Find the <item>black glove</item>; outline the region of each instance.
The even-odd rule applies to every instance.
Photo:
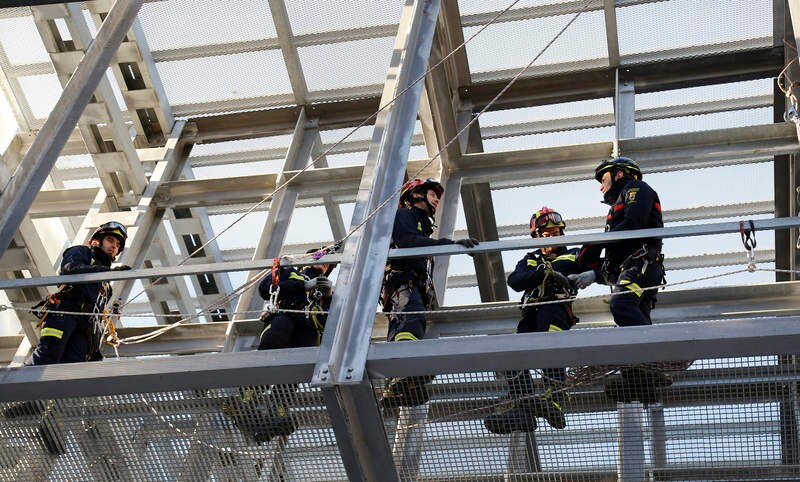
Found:
[[[102,361],[104,358],[103,354],[98,350],[96,350],[89,355],[88,361],[91,362],[98,361]]]
[[[465,239],[461,239],[454,241],[454,244],[458,244],[463,246],[467,248],[472,248],[478,245],[479,243],[478,239],[472,238],[463,238]]]
[[[260,320],[261,321],[265,323],[269,323],[270,319],[275,314],[269,311],[265,311],[263,312],[262,312],[259,318]]]
[[[557,271],[553,270],[550,274],[552,281],[555,285],[560,287],[573,296],[577,293],[577,289],[573,285],[568,278],[561,273]]]
[[[119,265],[112,268],[112,271],[125,271],[133,269],[130,266],[126,265]]]

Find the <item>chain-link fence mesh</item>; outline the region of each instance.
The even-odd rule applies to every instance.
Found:
[[[413,407],[383,408],[386,430],[401,480],[505,480],[511,479],[575,481],[623,480],[796,480],[800,473],[800,449],[797,425],[797,392],[798,366],[795,356],[663,362],[634,365],[588,367],[502,372],[463,373],[439,376],[427,386],[428,402]],[[398,385],[398,380],[373,380],[378,400],[391,394],[385,387]],[[412,389],[404,394],[415,404],[427,398]]]
[[[345,480],[346,476],[320,392],[305,385],[279,385],[203,390],[4,403],[0,420],[0,479],[20,481],[35,480],[148,480]]]

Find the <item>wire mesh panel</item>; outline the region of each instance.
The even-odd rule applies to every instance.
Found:
[[[557,369],[467,373],[440,375],[426,387],[429,401],[412,407],[384,408],[385,427],[401,480],[502,480],[506,479],[584,481],[607,480],[796,480],[800,475],[800,448],[797,423],[797,398],[798,364],[795,356],[735,358],[567,368],[562,382]],[[373,380],[378,400],[383,396],[387,380]]]
[[[4,403],[0,420],[0,479],[5,480],[231,480],[345,480],[346,476],[320,392],[305,385],[279,385],[191,391],[134,394],[113,396]]]

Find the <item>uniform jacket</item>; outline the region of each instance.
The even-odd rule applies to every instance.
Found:
[[[79,311],[88,314],[84,317],[79,317],[89,321],[92,313],[102,313],[108,301],[112,296],[112,291],[108,281],[76,284],[63,286],[56,297],[58,302],[54,304],[48,304],[48,309],[64,311]],[[110,271],[111,258],[99,248],[92,248],[88,246],[79,245],[70,247],[63,253],[60,271],[61,275]]]
[[[566,276],[584,271],[577,259],[579,248],[569,249],[560,246],[546,257],[539,249],[528,253],[518,262],[514,271],[508,276],[507,283],[514,291],[523,292],[522,302],[546,301],[553,300],[565,293],[562,287],[556,283],[551,282],[552,278],[547,277],[548,265],[554,270]]]
[[[453,244],[454,241],[446,238],[436,239],[429,238],[433,232],[433,221],[424,210],[413,206],[398,209],[395,217],[392,235],[391,248],[402,248]],[[432,268],[432,258],[428,257],[396,260],[390,261],[389,265],[390,271],[404,271],[420,280],[426,279],[429,275],[428,271]]]
[[[611,206],[608,213],[605,231],[610,232],[650,228],[658,228],[663,227],[661,204],[657,193],[646,183],[640,180],[630,179],[624,184],[617,199]],[[600,266],[600,254],[603,248],[606,248],[605,258],[611,266],[617,267],[629,256],[646,244],[652,249],[661,250],[662,240],[655,238],[648,238],[602,244],[587,245],[582,248],[579,255],[579,262],[597,270]]]

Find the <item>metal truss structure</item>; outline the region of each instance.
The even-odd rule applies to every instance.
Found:
[[[521,2],[503,13],[504,3],[440,0],[373,2],[361,13],[341,1],[314,7],[287,0],[234,0],[227,9],[180,0],[0,3],[0,86],[20,129],[2,152],[0,208],[0,288],[13,309],[28,308],[60,283],[108,279],[127,304],[126,315],[150,314],[154,326],[120,326],[121,337],[141,335],[196,313],[197,318],[145,343],[121,345],[117,359],[87,364],[20,368],[39,338],[34,317],[24,310],[0,312],[21,328],[0,338],[0,402],[32,401],[36,411],[14,419],[0,418],[0,478],[11,480],[510,480],[796,480],[800,475],[798,273],[798,137],[796,99],[771,86],[782,77],[797,78],[800,0],[738,2],[769,19],[770,30],[744,23],[734,30],[724,6],[711,7],[731,32],[671,45],[628,32],[650,16],[704,15],[703,0],[562,0]],[[770,279],[724,286],[700,283],[660,293],[652,327],[615,329],[605,300],[591,296],[574,303],[582,322],[569,333],[513,334],[520,314],[505,285],[510,254],[544,246],[523,227],[534,200],[507,207],[506,193],[531,194],[548,187],[583,188],[598,160],[619,153],[636,158],[647,174],[704,171],[712,183],[730,168],[771,165],[772,195],[668,208],[659,237],[697,243],[714,235],[739,236],[739,219],[753,219],[762,244],[752,262],[769,270]],[[569,385],[568,428],[497,436],[484,429],[482,418],[508,404],[503,377],[506,370],[626,365],[696,359],[691,369],[678,373],[658,403],[614,402],[605,396],[603,376]],[[299,253],[345,238],[343,250],[322,260],[339,264],[330,316],[319,348],[253,352],[262,324],[247,313],[264,309],[254,290],[235,291],[279,256]],[[435,286],[443,301],[470,289],[469,304],[447,304],[429,316],[428,339],[412,343],[383,343],[387,320],[375,308],[386,258],[436,255]],[[456,273],[460,245],[389,250],[395,195],[407,175],[440,178],[446,190],[437,213],[437,237],[478,237],[469,273]],[[256,444],[222,409],[245,390],[268,392],[281,384],[300,384],[290,408],[299,425],[295,434]],[[113,219],[130,226],[131,236],[121,261],[135,270],[56,277],[62,245],[84,243],[96,226]],[[746,256],[722,243],[708,254],[682,252],[667,258],[667,268],[686,279],[746,266]],[[375,400],[386,378],[437,374],[430,404],[384,411]],[[605,222],[594,211],[567,218],[571,234],[551,244],[568,245],[647,236],[645,232],[597,233]],[[551,54],[518,77],[521,68],[574,16],[577,35],[553,44]],[[249,212],[264,219],[260,230],[222,237],[232,219]],[[512,63],[505,60],[503,36],[541,41]],[[63,93],[43,112],[31,80],[43,78]],[[378,81],[361,72],[378,67],[358,46],[367,45],[385,59]],[[16,48],[34,38],[40,53],[21,61]],[[56,434],[62,454],[47,453],[42,430]],[[372,133],[339,140],[361,123]],[[671,101],[647,105],[648,95],[671,96]],[[314,224],[314,234],[295,228],[298,221]],[[589,43],[605,33],[599,54]],[[724,115],[741,115],[748,120],[723,122]],[[747,87],[766,80],[769,90]],[[527,140],[508,150],[506,140]],[[170,38],[173,27],[188,38]],[[561,134],[570,141],[547,143]]]

